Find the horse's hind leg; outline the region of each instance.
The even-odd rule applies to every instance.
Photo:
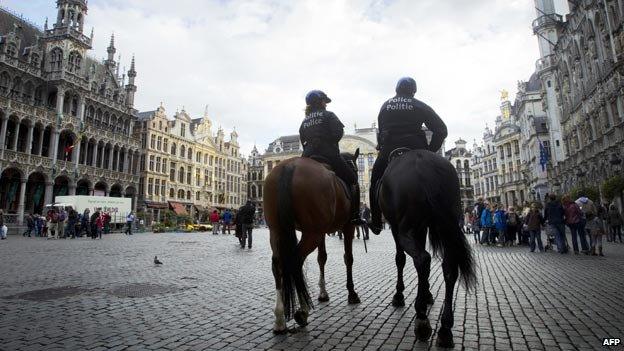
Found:
[[[325,244],[325,238],[324,236],[318,248],[318,256],[317,260],[319,265],[320,272],[319,285],[319,292],[318,301],[325,302],[329,301],[329,297],[326,290],[325,279],[325,274],[324,270],[327,259],[327,254]]]
[[[401,307],[405,306],[405,301],[403,292],[405,288],[403,278],[403,271],[406,261],[406,257],[405,253],[402,248],[401,248],[396,235],[394,229],[392,230],[396,248],[395,261],[397,269],[397,279],[396,292],[393,298],[392,303],[393,307]]]
[[[429,282],[431,255],[425,250],[426,238],[426,228],[419,228],[406,231],[402,238],[405,243],[404,247],[413,259],[418,276],[418,289],[415,304],[416,316],[415,333],[418,340],[423,341],[428,340],[432,333],[432,329],[427,314],[427,306],[431,298],[431,294],[429,288]]]
[[[438,332],[437,341],[437,345],[441,347],[450,348],[454,346],[453,335],[451,330],[454,324],[453,307],[453,299],[454,287],[458,277],[458,266],[453,261],[453,259],[445,256],[443,259],[442,265],[445,283],[445,298],[441,321],[441,326]]]
[[[353,225],[348,225],[343,232],[344,236],[344,244],[345,250],[344,259],[347,271],[347,287],[349,295],[348,296],[348,304],[355,304],[360,303],[360,299],[357,293],[355,292],[354,287],[352,275],[352,269],[353,261],[352,246],[354,235],[354,229]]]
[[[303,263],[308,255],[314,251],[320,244],[321,238],[324,243],[324,234],[320,234],[307,232],[303,232],[301,238],[301,239],[297,246],[298,252],[301,258],[301,262]],[[299,300],[300,308],[294,313],[294,318],[298,325],[302,326],[306,326],[308,322],[309,311],[312,306],[308,306],[307,302],[299,296]]]

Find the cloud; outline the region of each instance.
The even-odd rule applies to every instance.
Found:
[[[433,107],[449,126],[448,146],[460,137],[470,141],[480,136],[487,121],[493,121],[499,112],[499,90],[504,89],[514,92],[518,80],[528,80],[539,55],[536,38],[530,28],[536,13],[530,0],[349,0],[322,1],[234,0],[230,1],[160,0],[90,0],[86,27],[95,26],[94,57],[103,58],[111,31],[115,31],[116,45],[126,67],[132,55],[136,55],[138,89],[136,103],[140,110],[153,110],[162,101],[170,113],[183,106],[194,116],[201,116],[207,103],[213,123],[229,130],[236,127],[244,152],[248,152],[255,141],[261,149],[280,135],[296,133],[302,118],[306,91],[323,88],[334,101],[330,106],[350,131],[354,125],[367,126],[376,121],[378,110],[384,100],[392,96],[396,79],[406,75],[414,76],[419,86],[418,97]],[[53,1],[43,1],[49,6],[53,14]]]

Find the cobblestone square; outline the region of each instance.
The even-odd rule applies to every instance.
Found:
[[[413,330],[416,275],[410,259],[405,270],[407,307],[396,309],[390,305],[395,287],[394,245],[389,231],[370,238],[366,254],[362,240],[354,240],[354,283],[362,301],[360,305],[347,305],[342,241],[335,237],[328,237],[327,289],[330,296],[329,303],[316,303],[307,327],[284,336],[274,336],[272,332],[274,293],[267,229],[256,229],[253,249],[240,249],[234,236],[184,233],[163,234],[109,235],[103,239],[49,240],[11,236],[0,244],[2,267],[0,271],[0,350],[11,350],[378,350],[437,349],[434,345],[444,291],[439,260],[433,259],[431,282],[435,303],[429,312],[434,334],[428,343],[415,342]],[[624,244],[606,243],[605,257],[562,255],[555,253],[529,253],[526,247],[503,248],[474,246],[478,267],[478,285],[476,293],[467,294],[461,285],[456,292],[454,337],[457,349],[476,350],[600,350],[603,338],[624,337],[623,267],[624,263]],[[317,295],[318,268],[314,252],[306,262],[307,277],[313,296]],[[155,254],[164,264],[158,267],[153,264]]]

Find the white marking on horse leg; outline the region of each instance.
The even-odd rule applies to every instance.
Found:
[[[276,292],[276,304],[274,312],[275,316],[275,320],[274,331],[279,332],[283,331],[287,329],[284,311],[284,305],[282,299],[282,292],[279,288]]]

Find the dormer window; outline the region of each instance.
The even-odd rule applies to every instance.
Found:
[[[40,64],[40,58],[38,54],[34,53],[32,53],[31,56],[31,65],[38,67]]]
[[[16,57],[17,55],[17,46],[13,43],[9,43],[7,46],[6,51],[6,55],[12,57]]]

